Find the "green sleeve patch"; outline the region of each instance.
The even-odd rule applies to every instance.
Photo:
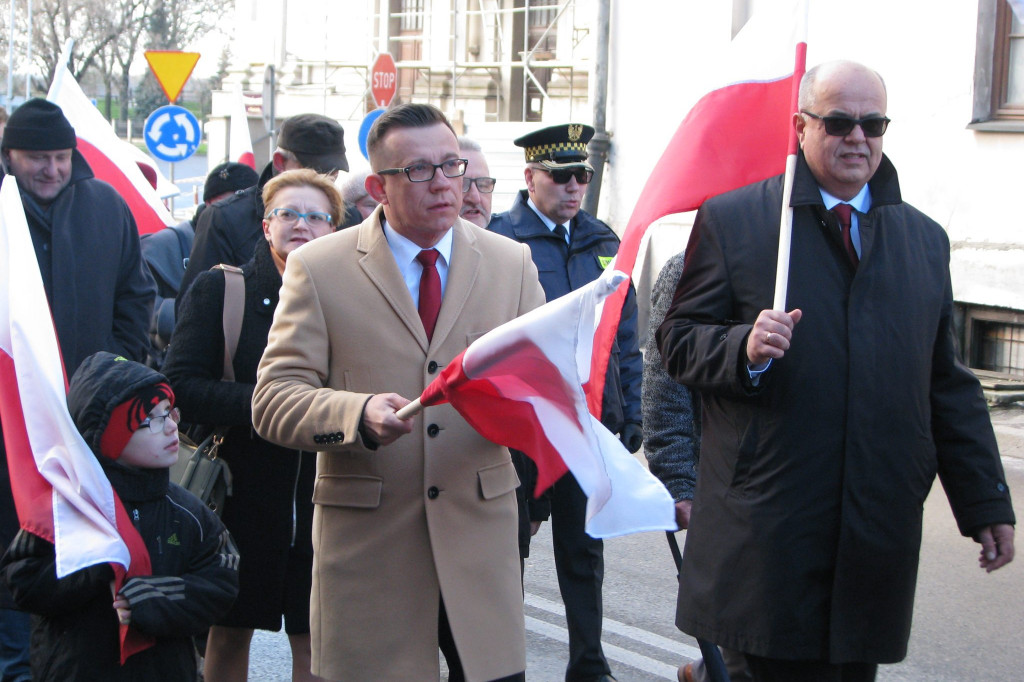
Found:
[[[602,269],[606,269],[613,260],[615,256],[598,256],[599,263]]]

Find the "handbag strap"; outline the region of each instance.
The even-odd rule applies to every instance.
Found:
[[[220,264],[213,267],[224,272],[225,286],[223,312],[224,353],[223,380],[234,382],[235,378],[233,366],[233,362],[239,341],[244,311],[244,279],[241,268],[225,264]]]

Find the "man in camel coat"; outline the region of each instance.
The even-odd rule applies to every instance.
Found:
[[[429,407],[412,419],[401,421],[394,413],[414,398],[475,338],[545,302],[528,248],[459,219],[465,163],[450,124],[433,106],[410,103],[388,111],[376,121],[367,141],[373,170],[366,188],[382,205],[360,226],[316,240],[291,254],[253,401],[253,422],[261,436],[288,447],[319,450],[313,534],[315,555],[311,617],[313,672],[329,680],[423,680],[439,678],[438,645],[443,648],[453,680],[525,680],[525,636],[517,541],[516,476],[508,450],[483,439],[448,405]],[[420,252],[436,250],[434,265],[422,264]],[[434,296],[440,301],[440,310],[428,311]]]

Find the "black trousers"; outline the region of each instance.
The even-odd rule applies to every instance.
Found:
[[[439,609],[438,632],[439,647],[444,656],[449,669],[448,682],[465,682],[465,676],[450,627],[443,601],[441,600]],[[496,679],[491,682],[525,682],[525,671]]]
[[[554,557],[559,588],[565,609],[569,639],[569,659],[565,678],[567,682],[585,682],[610,673],[610,668],[604,654],[601,642],[603,609],[602,601],[603,571],[603,542],[587,535],[584,529],[587,498],[572,475],[566,474],[554,484],[551,490],[551,519]]]
[[[764,658],[747,654],[747,662],[756,682],[875,682],[878,664],[860,663],[833,664],[826,661],[794,661]]]

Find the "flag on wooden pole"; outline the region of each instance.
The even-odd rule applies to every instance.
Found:
[[[708,198],[785,172],[791,143],[795,152],[792,117],[796,110],[796,94],[806,63],[806,0],[796,0],[781,9],[776,3],[755,14],[735,37],[720,78],[721,86],[704,95],[685,117],[650,176],[628,222],[613,267],[627,273],[632,273],[644,233],[653,222],[667,215],[695,210]],[[591,380],[586,390],[592,414],[600,414],[605,374],[627,289],[625,284],[607,300],[595,342]]]
[[[599,279],[505,324],[479,338],[445,368],[416,401],[398,413],[404,419],[419,406],[448,402],[482,435],[492,441],[522,451],[536,463],[538,471],[537,492],[542,492],[569,470],[588,498],[585,528],[596,539],[643,531],[676,529],[674,503],[669,493],[598,419],[590,414],[582,387],[590,372],[595,326],[604,299],[628,278],[623,273],[606,270]]]

